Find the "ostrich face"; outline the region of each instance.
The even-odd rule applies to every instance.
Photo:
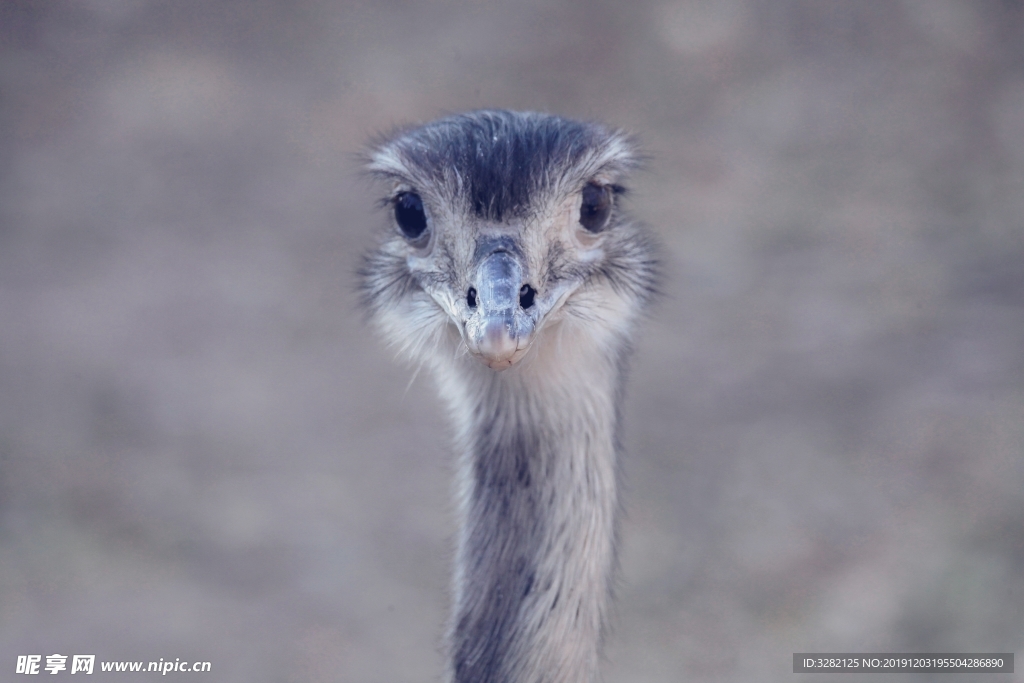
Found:
[[[649,242],[617,207],[623,175],[635,165],[635,153],[623,134],[596,126],[543,115],[502,112],[479,112],[446,119],[403,133],[379,145],[370,156],[368,169],[390,185],[383,203],[392,215],[389,236],[367,259],[362,270],[365,302],[388,336],[416,359],[438,355],[436,346],[450,345],[453,357],[463,348],[494,370],[504,370],[524,358],[548,330],[567,324],[587,327],[591,338],[625,331],[651,286],[653,263]]]

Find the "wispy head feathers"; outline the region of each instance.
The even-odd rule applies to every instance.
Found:
[[[526,214],[537,199],[548,197],[550,192],[563,189],[566,183],[582,184],[599,173],[616,179],[637,165],[639,160],[634,144],[623,132],[594,123],[581,122],[538,113],[484,110],[448,117],[418,128],[399,132],[380,142],[369,155],[367,169],[371,174],[397,180],[414,186],[445,187],[450,198],[460,200],[472,214],[484,219],[498,221]]]

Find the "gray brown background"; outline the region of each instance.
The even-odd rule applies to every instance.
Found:
[[[666,293],[640,341],[629,393],[621,585],[605,676],[608,682],[790,681],[793,651],[1024,651],[1024,5],[1010,0],[701,0],[605,2],[82,0],[78,2],[3,0],[0,20],[0,680],[12,679],[16,654],[93,653],[100,660],[208,659],[215,673],[189,680],[409,682],[439,679],[452,531],[448,430],[428,378],[411,376],[363,325],[353,295],[357,257],[388,219],[356,172],[355,153],[378,131],[473,107],[510,107],[604,120],[636,131],[653,160],[635,180],[631,206],[662,237],[667,267]],[[851,679],[807,674],[800,681]]]

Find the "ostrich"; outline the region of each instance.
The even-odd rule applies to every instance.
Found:
[[[657,261],[652,237],[619,209],[623,177],[638,164],[636,149],[624,132],[536,112],[480,111],[452,116],[378,141],[365,161],[369,173],[388,185],[383,205],[393,213],[392,228],[379,246],[366,255],[360,275],[364,304],[382,334],[408,358],[432,371],[453,420],[458,447],[457,492],[459,525],[455,563],[447,679],[459,683],[587,683],[596,679],[615,562],[618,463],[623,377],[634,329],[655,288]]]

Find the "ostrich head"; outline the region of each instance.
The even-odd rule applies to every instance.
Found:
[[[597,674],[601,636],[614,563],[617,459],[622,370],[632,328],[652,291],[656,272],[655,250],[645,230],[622,212],[623,181],[638,159],[626,135],[603,126],[532,113],[483,111],[451,117],[400,133],[379,143],[369,156],[368,170],[388,185],[383,204],[393,216],[385,239],[365,260],[362,271],[364,303],[389,340],[434,371],[455,421],[462,453],[459,463],[460,530],[456,560],[449,680],[459,683],[490,681],[592,683]]]
[[[434,366],[472,356],[496,372],[505,370],[541,353],[549,341],[572,334],[610,350],[624,340],[651,290],[655,271],[652,247],[643,229],[628,219],[620,207],[624,176],[638,164],[634,146],[624,133],[598,125],[533,113],[482,111],[450,117],[398,134],[379,143],[369,156],[367,170],[387,184],[388,192],[382,203],[394,214],[386,240],[366,258],[362,271],[364,302],[387,337],[413,359]]]

